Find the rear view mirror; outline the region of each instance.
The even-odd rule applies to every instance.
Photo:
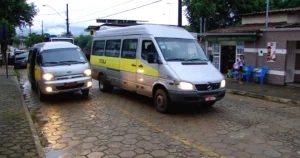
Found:
[[[155,58],[154,53],[148,53],[147,55],[147,59],[148,63],[156,63],[154,62]]]

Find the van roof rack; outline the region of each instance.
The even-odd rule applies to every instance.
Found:
[[[92,30],[95,31],[101,30],[100,29],[100,28],[105,26],[118,27],[124,27],[136,25],[141,25],[142,22],[147,22],[149,21],[141,20],[133,20],[117,19],[96,19],[97,24],[98,23],[103,23],[100,25],[93,25],[89,26],[85,29],[84,30],[88,32]]]

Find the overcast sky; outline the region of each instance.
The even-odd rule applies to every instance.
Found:
[[[86,27],[90,25],[98,25],[95,19],[105,17],[105,18],[116,19],[141,20],[145,20],[150,23],[163,24],[168,24],[177,25],[178,4],[178,0],[112,0],[28,0],[28,2],[34,2],[37,7],[39,11],[37,15],[34,19],[34,24],[33,29],[40,29],[42,21],[44,22],[44,26],[59,25],[64,25],[65,21],[63,17],[65,17],[66,6],[67,2],[69,6],[69,12],[70,26],[77,26]],[[120,14],[115,14],[117,13],[139,7],[143,5],[147,5],[138,9],[136,9]],[[184,8],[182,12],[183,13],[182,24],[185,25],[188,23],[184,15]],[[49,7],[43,7],[43,5],[47,5],[51,7],[61,14],[61,16],[59,15]],[[160,1],[155,4],[156,1]],[[149,3],[155,3],[148,5]],[[88,22],[81,22],[86,21]]]

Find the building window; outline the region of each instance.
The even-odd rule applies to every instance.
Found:
[[[101,56],[105,55],[104,54],[105,41],[103,40],[100,41],[98,40],[94,41],[93,44],[92,55]]]
[[[107,40],[106,43],[105,52],[105,56],[112,57],[119,57],[120,51],[121,40]]]
[[[124,41],[123,39],[122,52],[121,56],[122,58],[135,59],[136,57],[136,53],[138,41],[137,39],[125,39]]]

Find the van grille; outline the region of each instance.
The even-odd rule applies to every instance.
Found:
[[[196,84],[195,86],[198,91],[202,91],[211,90],[219,89],[220,87],[220,83],[211,83],[210,85],[211,89],[209,89],[209,84]]]
[[[56,77],[56,80],[61,80],[70,79],[83,77],[83,75],[74,75],[70,76],[66,76]]]
[[[68,86],[70,87],[62,86],[56,86],[56,89],[59,90],[65,90],[70,89],[79,88],[84,86],[84,83],[80,83],[82,84],[78,84],[75,86]]]

